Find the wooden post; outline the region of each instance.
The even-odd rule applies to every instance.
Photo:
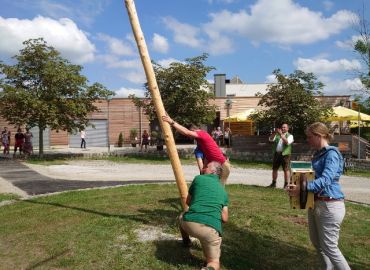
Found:
[[[179,191],[183,209],[187,208],[186,201],[188,190],[178,154],[170,125],[162,120],[162,116],[166,114],[162,101],[158,87],[154,71],[141,27],[139,21],[134,2],[134,0],[125,0],[126,9],[127,9],[130,21],[142,62],[153,101],[158,119],[162,130],[164,134],[164,137],[167,149]]]

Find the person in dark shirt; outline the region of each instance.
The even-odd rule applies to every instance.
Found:
[[[17,150],[19,147],[19,151],[20,155],[22,155],[24,140],[25,142],[25,137],[21,129],[22,128],[18,128],[18,129],[15,135],[14,153],[14,158],[16,155]]]

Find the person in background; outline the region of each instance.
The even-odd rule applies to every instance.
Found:
[[[85,130],[81,130],[80,133],[81,143],[80,147],[86,149],[86,132]]]
[[[19,147],[19,152],[21,156],[22,154],[24,141],[25,139],[25,137],[23,133],[21,128],[18,128],[16,133],[15,136],[14,153],[13,155],[15,158],[17,150]]]
[[[7,127],[4,127],[4,129],[1,134],[1,139],[3,147],[4,147],[3,152],[4,155],[8,155],[9,154],[10,144],[10,138],[11,134],[10,131],[8,131]]]
[[[217,141],[217,129],[215,126],[211,132],[211,136],[216,143]]]
[[[269,137],[269,141],[274,143],[273,146],[273,160],[272,183],[268,187],[275,188],[278,175],[278,170],[281,165],[283,167],[284,175],[284,189],[288,183],[290,176],[290,161],[292,149],[292,144],[294,141],[293,135],[288,132],[289,128],[288,124],[284,123],[281,127],[275,130]]]
[[[222,164],[222,173],[220,177],[222,184],[225,185],[228,177],[230,173],[230,164],[228,160],[224,155],[221,150],[216,143],[209,134],[205,131],[198,128],[194,126],[189,129],[179,124],[173,120],[167,115],[162,116],[162,120],[168,123],[179,132],[184,135],[188,137],[192,138],[196,140],[200,150],[203,152],[205,160],[204,166],[206,167],[208,162],[216,161]]]
[[[23,148],[23,152],[25,156],[26,157],[27,157],[33,153],[33,146],[32,141],[33,135],[29,128],[30,127],[26,127],[26,131],[24,135],[25,140],[24,143]]]
[[[226,127],[224,133],[224,141],[227,148],[230,148],[231,146],[231,139],[232,133],[230,128],[228,127]]]
[[[191,246],[191,240],[189,236],[197,237],[201,244],[203,252],[207,262],[207,266],[201,269],[207,269],[220,270],[220,261],[222,237],[222,223],[228,222],[228,203],[229,205],[228,195],[220,181],[219,176],[222,170],[221,164],[217,162],[210,162],[203,170],[203,174],[195,177],[189,189],[189,193],[187,198],[188,210],[180,215],[179,220],[180,230],[182,237],[184,246]]]
[[[217,129],[215,133],[216,137],[216,142],[218,146],[221,146],[222,144],[223,137],[223,133],[221,129],[221,127],[217,127]]]
[[[339,181],[341,175],[343,171],[343,157],[336,147],[328,145],[333,136],[326,125],[320,122],[315,122],[306,129],[307,143],[316,150],[312,160],[312,166],[315,172],[315,180],[307,182],[307,191],[314,192],[314,209],[308,209],[308,220],[309,234],[311,241],[317,252],[321,265],[322,269],[331,269],[348,270],[350,268],[345,258],[338,247],[340,227],[345,215],[345,209],[344,198]],[[289,185],[286,189],[290,196],[299,196],[300,190],[294,185]]]
[[[148,134],[147,130],[144,130],[142,135],[141,150],[141,151],[143,150],[143,146],[145,146],[145,151],[149,150],[148,149],[149,141],[149,132]]]

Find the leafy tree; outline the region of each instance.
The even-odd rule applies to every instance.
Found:
[[[365,18],[365,5],[362,10],[362,14],[360,14],[355,21],[355,28],[358,32],[359,36],[353,47],[355,51],[359,56],[361,60],[365,67],[365,69],[360,70],[358,75],[365,89],[364,90],[367,95],[368,99],[365,99],[361,96],[357,97],[357,101],[362,103],[362,111],[369,113],[370,111],[370,97],[369,99],[370,91],[370,27],[369,23]]]
[[[114,93],[107,90],[103,85],[96,83],[90,86],[87,85],[87,78],[80,74],[82,67],[78,65],[73,65],[67,60],[62,58],[57,50],[47,44],[42,38],[32,39],[23,42],[24,48],[20,50],[20,54],[13,57],[17,63],[13,65],[7,65],[0,62],[0,72],[3,76],[0,86],[1,90],[0,95],[0,115],[13,125],[28,125],[30,128],[38,126],[40,132],[39,151],[41,156],[43,153],[43,131],[48,127],[57,130],[66,130],[70,132],[85,128],[89,124],[88,114],[99,109],[93,103],[99,99],[104,98]]]
[[[258,105],[264,108],[252,116],[257,126],[279,126],[283,123],[287,123],[294,129],[294,133],[298,135],[303,134],[306,127],[310,124],[316,121],[319,121],[322,116],[329,115],[331,112],[329,106],[324,104],[314,97],[316,95],[322,95],[321,89],[323,88],[323,84],[317,80],[315,76],[311,73],[307,73],[298,70],[288,76],[283,75],[279,69],[273,72],[277,79],[277,83],[268,85],[267,94],[260,95],[261,99]]]
[[[193,58],[185,59],[184,63],[175,62],[171,63],[169,67],[166,68],[157,63],[153,63],[154,70],[164,106],[167,112],[173,119],[186,126],[193,124],[197,125],[211,123],[214,119],[216,115],[216,105],[209,105],[209,100],[215,97],[203,89],[208,89],[209,85],[206,79],[206,75],[215,68],[204,65],[208,55],[204,54]],[[144,99],[140,99],[131,94],[130,96],[137,107],[143,107],[150,120],[156,119],[155,109],[147,83],[145,85],[146,90]]]

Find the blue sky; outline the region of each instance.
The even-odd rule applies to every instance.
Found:
[[[352,95],[362,87],[356,76],[357,71],[364,68],[359,58],[353,51],[351,45],[358,35],[354,23],[365,2],[365,17],[370,20],[370,9],[364,0],[207,0],[136,0],[135,3],[141,25],[149,51],[152,60],[165,65],[172,61],[182,61],[186,58],[197,56],[205,52],[209,54],[207,65],[215,66],[216,70],[207,76],[212,83],[214,73],[225,73],[229,79],[237,75],[246,83],[266,83],[275,81],[271,75],[273,69],[280,68],[284,74],[289,74],[297,69],[314,73],[326,85],[324,91],[326,95]],[[7,63],[11,63],[10,57],[18,53],[22,46],[22,41],[32,38],[42,37],[73,63],[83,65],[83,73],[91,83],[99,82],[122,97],[132,93],[142,96],[145,77],[123,0],[0,0],[0,59]]]

